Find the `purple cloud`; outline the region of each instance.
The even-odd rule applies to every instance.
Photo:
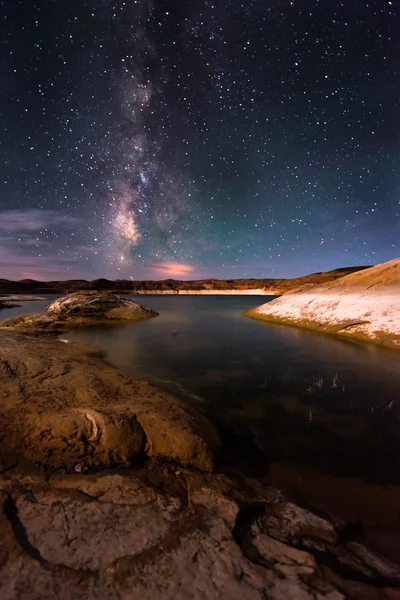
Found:
[[[29,232],[38,231],[47,227],[54,227],[62,225],[72,225],[78,223],[78,219],[74,217],[52,210],[26,209],[24,210],[9,210],[0,212],[0,230],[8,233]]]

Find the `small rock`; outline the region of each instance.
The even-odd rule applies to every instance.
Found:
[[[388,579],[394,583],[400,584],[400,567],[392,563],[383,557],[370,551],[363,544],[356,542],[350,542],[344,546],[333,547],[331,551],[340,563],[348,567],[367,578],[373,580],[380,578]]]
[[[284,565],[294,565],[310,567],[315,569],[317,566],[314,557],[309,553],[289,546],[269,536],[259,532],[257,527],[252,527],[252,533],[254,537],[253,542],[254,546],[267,563],[274,562]]]
[[[282,542],[291,544],[302,545],[307,548],[312,548],[319,549],[324,548],[326,544],[335,544],[337,541],[337,534],[332,524],[307,510],[300,507],[290,502],[283,501],[274,504],[266,508],[266,513],[259,518],[258,523],[260,530],[266,533],[270,536]]]

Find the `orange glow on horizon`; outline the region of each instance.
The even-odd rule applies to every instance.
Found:
[[[183,277],[187,276],[195,270],[195,267],[187,264],[172,262],[174,261],[170,261],[164,263],[152,265],[151,269],[157,273],[158,275],[162,275],[168,278]]]

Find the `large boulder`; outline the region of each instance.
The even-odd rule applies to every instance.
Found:
[[[40,338],[5,329],[0,331],[0,443],[49,468],[65,468],[69,470],[83,470],[88,467],[128,464],[137,456],[163,457],[210,472],[214,464],[213,452],[219,445],[218,435],[202,414],[173,397],[144,381],[131,378],[100,359],[83,352],[78,344],[63,344],[57,340]]]
[[[158,316],[156,312],[141,305],[131,299],[125,298],[111,292],[79,291],[67,295],[58,299],[47,307],[44,313],[34,313],[7,320],[0,323],[0,327],[14,327],[38,330],[58,330],[68,328],[100,324],[118,321],[136,321]]]

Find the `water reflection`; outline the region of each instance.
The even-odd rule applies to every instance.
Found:
[[[26,314],[30,313],[43,312],[48,305],[55,300],[59,296],[53,295],[42,295],[40,296],[46,300],[38,301],[22,301],[16,300],[10,301],[10,304],[18,305],[13,308],[11,308],[0,310],[0,321]]]
[[[264,323],[243,317],[243,311],[260,303],[260,299],[252,297],[159,297],[149,296],[140,301],[160,312],[160,317],[137,324],[103,328],[99,327],[68,333],[69,338],[99,345],[108,352],[111,362],[134,375],[178,381],[192,391],[218,397],[222,390],[217,388],[234,387],[252,389],[262,384],[265,380],[294,388],[307,389],[314,377],[320,374],[328,386],[337,372],[347,390],[356,395],[361,403],[366,393],[370,401],[375,393],[377,401],[382,396],[396,399],[400,381],[398,353],[298,329]]]
[[[97,345],[106,351],[110,362],[133,375],[145,378],[172,392],[184,395],[191,401],[204,408],[219,427],[225,443],[222,460],[241,466],[245,470],[254,469],[265,473],[275,461],[285,461],[343,475],[361,475],[374,481],[393,482],[400,478],[399,416],[400,358],[398,353],[294,328],[269,324],[245,318],[243,312],[267,299],[256,297],[149,296],[139,298],[142,303],[160,312],[160,317],[136,324],[78,330],[62,335],[69,339]],[[40,302],[24,304],[25,313],[33,303],[35,312],[43,309]],[[12,312],[20,309],[11,309],[5,316],[14,316]]]

